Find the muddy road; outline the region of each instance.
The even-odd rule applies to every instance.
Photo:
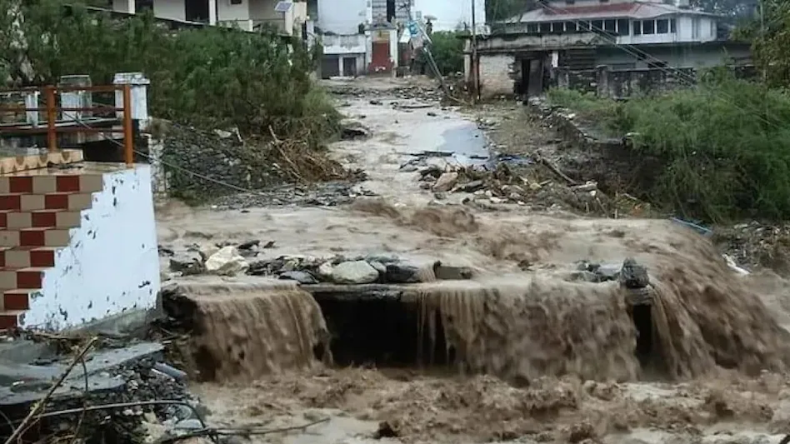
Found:
[[[403,81],[364,79],[332,86],[354,91],[337,99],[342,113],[369,128],[370,137],[332,144],[332,155],[351,168],[365,169],[369,180],[357,185],[358,198],[353,204],[327,208],[288,206],[239,210],[193,209],[171,201],[158,210],[160,243],[175,250],[217,242],[274,241],[266,256],[394,255],[423,266],[438,261],[475,270],[474,282],[453,285],[419,284],[420,294],[444,313],[446,342],[465,347],[464,366],[518,377],[513,385],[491,376],[471,376],[454,368],[375,368],[366,364],[348,368],[328,367],[317,362],[297,370],[271,368],[273,361],[264,359],[269,373],[242,381],[216,376],[221,382],[196,384],[192,387],[211,411],[210,421],[217,425],[296,429],[249,438],[256,443],[486,443],[490,442],[715,443],[777,443],[790,428],[790,380],[786,375],[788,359],[785,325],[790,325],[790,295],[785,281],[773,275],[740,276],[730,270],[715,250],[696,234],[667,220],[587,218],[555,206],[539,211],[527,204],[504,204],[483,208],[466,205],[473,193],[437,193],[420,185],[420,168],[489,163],[491,143],[479,123],[520,115],[513,103],[475,112],[440,106],[435,100],[408,97],[398,91]],[[628,256],[644,264],[657,281],[654,288],[661,299],[661,357],[665,372],[642,371],[633,350],[633,326],[616,301],[623,296],[613,283],[591,283],[579,278],[579,260],[619,264]],[[523,153],[541,149],[556,137],[547,129],[526,121],[511,139]],[[203,276],[177,280],[222,287],[240,279]],[[247,341],[251,325],[245,325],[228,338],[228,347]],[[530,312],[549,313],[544,324],[531,323]],[[267,320],[293,315],[266,312]],[[445,153],[427,157],[418,156],[423,152]],[[717,364],[729,359],[728,371]],[[285,326],[276,334],[289,337]],[[446,313],[454,314],[451,329]],[[498,143],[509,143],[500,133]]]

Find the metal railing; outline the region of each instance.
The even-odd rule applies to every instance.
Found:
[[[48,152],[56,152],[58,148],[58,134],[71,133],[85,134],[94,133],[118,133],[116,128],[104,128],[92,126],[91,122],[79,118],[77,113],[108,112],[115,112],[116,116],[121,122],[123,136],[124,162],[128,165],[132,165],[134,161],[133,125],[131,110],[131,85],[122,85],[98,86],[47,86],[39,88],[9,89],[0,89],[0,95],[21,95],[27,97],[44,95],[44,106],[38,106],[38,99],[34,99],[35,106],[22,105],[8,105],[0,104],[0,113],[14,113],[21,112],[26,114],[44,112],[46,126],[39,125],[37,117],[32,123],[29,116],[25,123],[17,122],[0,126],[0,136],[4,133],[41,134],[46,133]],[[112,93],[121,92],[123,100],[122,107],[106,106],[66,107],[58,105],[57,97],[62,93]],[[120,112],[122,117],[117,117]]]

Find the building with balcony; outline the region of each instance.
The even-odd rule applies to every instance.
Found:
[[[220,26],[237,27],[243,30],[252,31],[266,27],[272,28],[282,33],[290,35],[302,35],[303,26],[308,22],[307,9],[307,3],[299,1],[263,0],[112,0],[112,7],[114,11],[132,14],[146,10],[152,10],[157,18],[188,22],[194,22]]]
[[[656,70],[660,71],[685,70],[689,72],[720,65],[743,65],[751,62],[749,45],[731,41],[720,23],[720,16],[691,8],[685,0],[672,4],[659,0],[544,0],[538,8],[492,26],[492,34],[483,36],[478,42],[478,68],[482,92],[488,95],[505,94],[516,92],[526,95],[540,95],[558,70],[589,71],[603,68],[613,71]],[[466,74],[472,81],[475,68],[471,41],[467,41]]]

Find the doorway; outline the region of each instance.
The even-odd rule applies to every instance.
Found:
[[[530,58],[521,60],[521,72],[519,88],[517,92],[522,95],[525,99],[540,96],[544,91],[544,60],[539,58]]]
[[[356,62],[356,57],[344,57],[343,60],[343,71],[342,75],[349,77],[357,77]]]

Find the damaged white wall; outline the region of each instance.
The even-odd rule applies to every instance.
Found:
[[[81,227],[71,229],[70,246],[56,253],[55,266],[45,272],[42,290],[30,297],[30,308],[20,319],[20,327],[36,327],[57,330],[75,327],[135,309],[147,310],[154,307],[160,286],[159,261],[151,184],[151,168],[147,165],[137,165],[133,168],[104,174],[103,191],[93,194],[91,209],[81,211]]]

